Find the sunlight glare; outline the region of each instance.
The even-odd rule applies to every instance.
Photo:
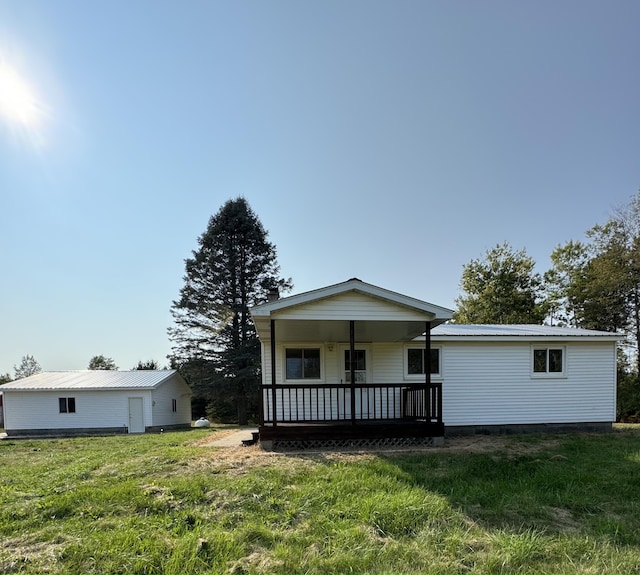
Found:
[[[10,125],[12,124],[28,132],[37,132],[41,117],[41,108],[31,88],[19,74],[4,61],[0,58],[0,118],[4,118],[5,122]]]

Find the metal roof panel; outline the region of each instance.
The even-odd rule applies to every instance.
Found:
[[[64,371],[42,372],[29,377],[10,382],[0,386],[1,391],[73,390],[142,389],[153,389],[178,372],[174,370],[134,370],[128,371],[106,370],[83,370],[81,371]]]
[[[494,337],[517,338],[553,337],[584,338],[588,337],[597,338],[609,338],[618,339],[622,337],[618,334],[609,332],[594,330],[566,327],[526,324],[442,324],[432,329],[431,336],[472,337]]]

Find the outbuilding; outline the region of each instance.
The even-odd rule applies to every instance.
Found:
[[[138,433],[191,426],[191,389],[176,370],[138,370],[126,371],[96,370],[92,371],[70,371],[44,372],[11,382],[0,386],[3,395],[4,425],[7,436],[60,435],[120,433]]]

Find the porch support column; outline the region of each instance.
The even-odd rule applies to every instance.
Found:
[[[276,411],[277,407],[276,394],[276,336],[275,319],[270,319],[270,331],[271,363],[271,404],[273,427],[277,426],[277,418]]]
[[[356,422],[356,412],[355,383],[355,360],[354,362],[355,354],[355,321],[350,319],[350,364],[351,410],[351,422],[354,426]]]
[[[431,322],[427,321],[425,325],[425,388],[424,401],[425,415],[428,423],[430,420],[430,416],[431,412],[430,408],[431,390]]]

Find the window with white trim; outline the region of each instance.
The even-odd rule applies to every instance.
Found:
[[[285,351],[285,374],[287,380],[291,380],[312,379],[316,380],[321,379],[321,371],[320,348],[287,348]]]
[[[425,361],[426,355],[426,349],[423,347],[408,347],[405,351],[405,377],[410,378],[417,378],[426,374],[425,370],[427,362]],[[430,373],[432,377],[441,377],[441,349],[433,346],[430,350],[430,362],[429,360]]]
[[[564,375],[565,369],[565,351],[563,347],[544,348],[540,347],[536,347],[532,349],[532,371],[534,376],[560,376]]]

